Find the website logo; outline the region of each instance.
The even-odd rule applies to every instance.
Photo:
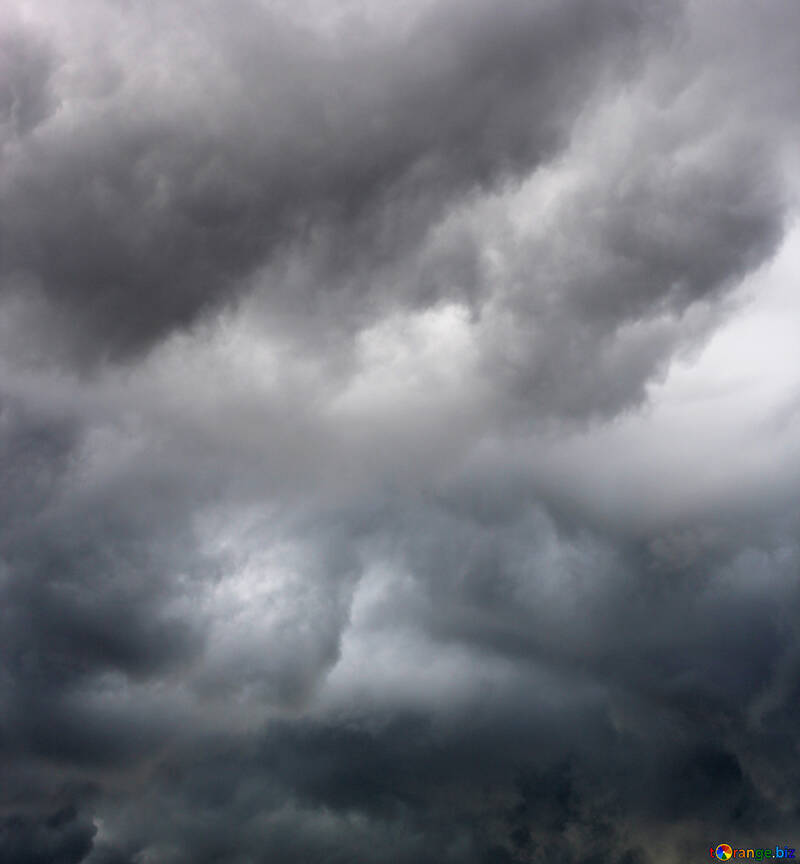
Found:
[[[784,846],[778,846],[766,848],[735,848],[725,842],[709,849],[710,857],[723,861],[734,859],[748,858],[760,861],[776,859],[795,859],[795,848]]]

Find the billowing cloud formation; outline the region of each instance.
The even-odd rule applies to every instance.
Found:
[[[392,255],[399,238],[370,237],[374,233],[418,232],[456,194],[532,168],[562,143],[597,74],[627,58],[644,16],[633,4],[572,2],[563,7],[511,3],[500,17],[481,4],[457,4],[428,13],[405,38],[389,35],[366,39],[359,32],[325,40],[254,4],[238,2],[231,6],[173,4],[112,25],[111,39],[88,64],[76,31],[85,24],[103,26],[110,9],[88,10],[43,57],[42,38],[7,36],[11,76],[3,235],[5,275],[30,279],[68,314],[84,320],[99,348],[115,354],[143,347],[234,294],[237,283],[280,248],[326,227],[334,233],[331,242],[374,246],[373,255]]]
[[[12,3],[0,15],[0,860],[21,864],[160,864],[333,861],[513,864],[554,859],[642,864],[708,854],[709,845],[800,845],[796,703],[800,665],[800,505],[797,164],[800,11],[791,0],[726,4],[608,0],[383,3],[170,2],[154,5],[96,1]]]

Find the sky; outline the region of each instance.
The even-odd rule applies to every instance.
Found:
[[[666,864],[707,859],[711,845],[800,847],[800,45],[800,3],[784,0],[0,0],[0,861],[10,864]]]

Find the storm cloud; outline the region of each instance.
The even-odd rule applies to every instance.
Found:
[[[417,0],[404,4],[317,0],[10,2],[0,12],[0,859],[16,864],[167,864],[281,862],[512,864],[553,860],[647,864],[706,857],[712,844],[764,847],[800,844],[798,701],[800,694],[800,306],[797,301],[800,108],[800,8],[791,0],[716,5],[692,0]]]

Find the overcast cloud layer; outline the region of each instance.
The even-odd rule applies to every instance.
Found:
[[[0,0],[0,860],[6,864],[518,864],[549,861],[642,864],[708,860],[709,845],[800,846],[800,172],[800,5],[794,0],[224,0]]]

